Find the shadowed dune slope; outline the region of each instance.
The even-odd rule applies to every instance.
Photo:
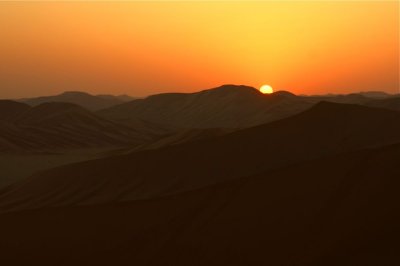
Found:
[[[12,120],[17,116],[22,113],[30,109],[30,106],[26,104],[17,102],[10,100],[0,100],[0,123],[3,122],[7,121]]]
[[[25,265],[33,263],[43,265],[142,265],[155,266],[218,265],[257,266],[261,265],[332,266],[354,266],[399,265],[399,203],[400,169],[399,165],[400,145],[392,145],[387,147],[363,150],[312,161],[227,182],[201,189],[150,200],[92,206],[57,208],[6,214],[0,215],[0,249],[2,253],[2,261],[9,265]]]
[[[143,199],[185,191],[228,180],[256,174],[270,169],[349,151],[392,144],[400,142],[400,112],[359,106],[323,102],[298,115],[264,125],[236,132],[217,138],[173,146],[157,150],[148,150],[129,154],[63,166],[39,173],[5,190],[0,196],[0,210],[4,212],[26,209],[82,204],[95,204],[109,202]]]
[[[400,97],[394,97],[390,98],[377,100],[375,100],[368,102],[367,106],[374,107],[384,108],[389,109],[400,111]]]
[[[114,150],[107,153],[109,156],[114,155],[118,155],[127,154],[139,151],[146,150],[150,150],[159,149],[171,146],[184,144],[185,143],[197,141],[210,139],[228,134],[235,131],[231,129],[209,128],[204,129],[188,129],[180,130],[176,132],[157,139],[132,148],[123,148],[118,150]]]
[[[145,135],[143,128],[133,128],[110,121],[98,116],[91,112],[75,104],[58,102],[46,103],[40,105],[32,108],[16,102],[12,104],[16,106],[22,105],[23,110],[8,108],[8,112],[0,112],[3,116],[8,115],[7,120],[2,120],[2,125],[0,129],[0,151],[5,152],[20,152],[66,150],[71,149],[77,149],[91,147],[100,147],[129,145],[138,145],[150,140],[155,136],[147,132]],[[10,112],[15,109],[15,112]]]

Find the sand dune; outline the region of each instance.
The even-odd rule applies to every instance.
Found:
[[[383,108],[400,111],[400,96],[398,97],[393,97],[385,99],[374,100],[367,103],[367,106]]]
[[[399,225],[400,147],[400,112],[385,109],[343,104],[321,102],[310,109],[291,117],[263,125],[238,131],[225,135],[190,142],[63,166],[44,171],[0,191],[0,249],[2,262],[8,265],[169,265],[210,265],[257,266],[261,265],[332,266],[355,266],[396,265],[400,264]],[[57,124],[60,119],[34,113],[24,118],[34,123]],[[87,118],[76,119],[66,115],[65,121],[80,123]],[[178,140],[195,134],[190,132],[174,138]]]
[[[258,125],[277,120],[294,115],[309,108],[313,105],[321,101],[326,101],[338,103],[355,104],[366,104],[376,97],[377,92],[363,93],[356,93],[345,95],[317,96],[297,96],[289,92],[283,91],[279,91],[269,95],[264,95],[254,88],[249,86],[227,85],[194,93],[168,93],[155,95],[125,103],[101,110],[98,113],[106,118],[126,123],[140,119],[169,127],[173,129],[214,128],[243,128]]]
[[[36,106],[44,103],[55,102],[65,102],[74,104],[79,105],[89,110],[93,111],[113,106],[119,104],[129,100],[123,96],[121,97],[109,95],[103,95],[95,96],[88,93],[76,91],[68,91],[58,95],[50,96],[46,96],[34,98],[28,98],[19,100],[32,106]]]
[[[3,122],[12,120],[17,116],[22,113],[30,109],[29,105],[9,100],[0,100],[0,122]]]
[[[0,121],[2,125],[0,129],[0,151],[5,152],[29,152],[33,151],[38,152],[60,150],[78,149],[94,147],[115,147],[127,145],[137,145],[147,142],[157,135],[151,133],[152,127],[139,126],[135,128],[130,127],[113,122],[100,117],[85,109],[75,104],[54,102],[52,103],[45,103],[32,108],[19,103],[13,103],[14,107],[22,107],[20,108],[7,108],[4,103],[0,105],[4,107],[1,113],[3,117]]]
[[[104,153],[109,151],[109,149],[106,148],[102,149],[93,149],[75,150],[68,152],[61,152],[41,153],[37,152],[33,153],[20,154],[4,153],[0,154],[0,189],[6,186],[28,177],[39,171],[41,171],[63,165],[83,161],[104,157]]]
[[[43,265],[200,265],[295,265],[299,266],[318,265],[364,265],[398,265],[400,260],[398,239],[400,235],[398,230],[399,218],[398,193],[400,170],[397,163],[400,156],[400,145],[359,151],[311,161],[301,164],[265,172],[201,189],[150,200],[92,206],[59,208],[4,214],[0,216],[0,248],[2,252],[2,261],[8,265],[24,265],[33,263]]]
[[[133,147],[127,147],[110,151],[105,154],[106,156],[117,155],[128,154],[139,151],[146,150],[154,150],[176,145],[180,145],[186,143],[203,140],[210,139],[228,134],[236,130],[231,129],[211,128],[207,128],[205,129],[186,129],[180,130],[174,133],[167,134],[164,136],[140,145],[137,145]]]
[[[311,104],[289,93],[278,93],[271,95],[264,95],[254,88],[246,86],[224,85],[224,86],[195,93],[170,93],[154,95],[149,97],[122,104],[103,110],[99,111],[99,114],[109,119],[128,123],[132,119],[141,119],[159,124],[168,125],[173,128],[239,128],[257,125],[288,116],[306,109]]]
[[[10,188],[0,196],[0,211],[9,211],[40,208],[54,206],[96,204],[108,202],[144,199],[190,190],[216,183],[251,175],[272,169],[349,151],[392,144],[400,142],[400,112],[353,105],[346,105],[323,102],[298,115],[264,125],[239,131],[225,136],[154,150],[147,150],[125,155],[95,160],[61,167],[39,173]]]

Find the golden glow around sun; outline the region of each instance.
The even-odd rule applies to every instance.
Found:
[[[261,86],[259,90],[260,90],[261,93],[265,94],[269,94],[273,93],[273,88],[269,85],[265,85]]]

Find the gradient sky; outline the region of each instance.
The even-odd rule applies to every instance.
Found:
[[[104,93],[140,96],[171,91],[191,92],[226,84],[243,84],[259,87],[263,84],[270,84],[276,90],[288,90],[298,94],[344,93],[371,90],[384,90],[392,93],[399,92],[399,1],[362,1],[258,2],[239,1],[233,2],[162,2],[0,2],[0,98],[13,98],[55,94],[68,90],[81,90],[96,94]]]

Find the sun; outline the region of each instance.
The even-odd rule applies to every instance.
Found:
[[[259,90],[260,90],[261,93],[266,94],[270,94],[274,92],[272,87],[269,85],[262,85]]]

